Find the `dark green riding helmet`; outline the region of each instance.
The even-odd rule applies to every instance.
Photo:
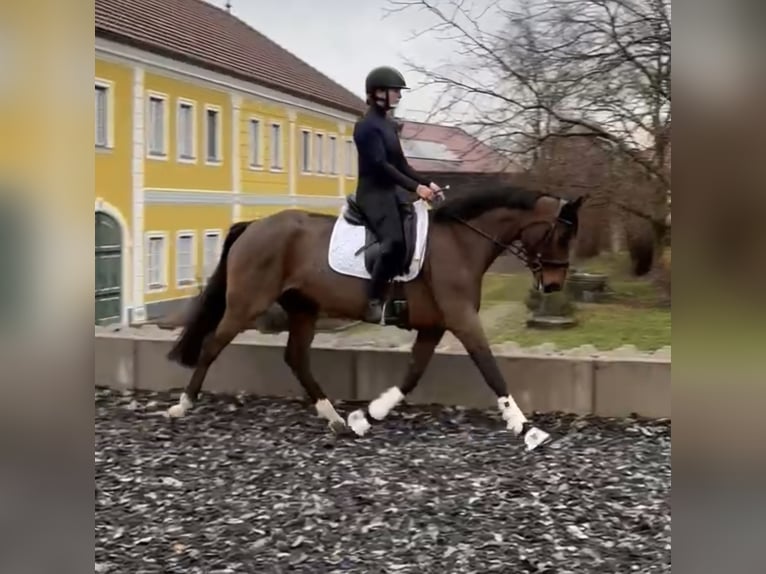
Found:
[[[367,95],[371,94],[377,89],[408,89],[404,77],[399,71],[392,67],[386,66],[382,66],[374,69],[368,74],[365,83],[365,88]]]

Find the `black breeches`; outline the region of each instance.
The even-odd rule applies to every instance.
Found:
[[[372,277],[369,287],[369,297],[381,299],[386,282],[401,273],[405,254],[405,244],[401,213],[397,198],[394,193],[375,191],[364,194],[357,194],[357,200],[367,216],[371,227],[380,242],[380,254],[372,271]]]

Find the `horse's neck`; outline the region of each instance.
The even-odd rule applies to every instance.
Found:
[[[507,238],[503,236],[503,232],[507,230],[509,225],[508,215],[492,209],[468,221],[469,225],[482,233],[480,233],[463,225],[461,241],[464,242],[465,252],[470,254],[470,262],[481,274],[485,273],[501,253],[503,249],[495,241],[505,245],[509,242]]]

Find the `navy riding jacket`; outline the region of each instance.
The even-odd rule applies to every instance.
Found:
[[[419,184],[428,186],[430,182],[426,180],[410,166],[403,152],[395,122],[380,110],[373,107],[355,124],[353,135],[358,153],[358,188],[374,188],[381,191],[395,191],[398,186],[414,193]]]

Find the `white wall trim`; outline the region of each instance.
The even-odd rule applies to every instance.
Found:
[[[161,189],[146,189],[144,193],[144,204],[149,205],[216,205],[221,206],[232,205],[235,201],[241,205],[247,206],[290,207],[310,207],[339,205],[345,200],[345,196],[329,195],[290,195],[287,189],[282,194],[235,193],[223,190],[200,190],[170,189],[165,188]]]
[[[132,107],[133,116],[132,155],[132,202],[133,262],[132,285],[133,291],[132,306],[132,321],[142,321],[146,319],[146,311],[144,305],[144,193],[145,167],[144,149],[145,133],[145,97],[144,92],[145,76],[144,69],[139,66],[134,67]]]
[[[307,111],[325,118],[354,122],[359,117],[353,114],[336,110],[328,106],[317,104],[250,82],[242,81],[231,77],[133,47],[99,37],[95,37],[95,56],[105,59],[109,58],[141,65],[149,69],[155,69],[170,77],[175,77],[186,81],[193,80],[206,84],[240,92],[256,98]]]
[[[240,121],[242,101],[241,96],[231,93],[232,119],[232,159],[231,163],[232,167],[232,185],[233,189],[232,212],[232,221],[239,221],[241,213],[241,207],[236,197],[241,193],[241,162],[242,148],[240,139],[241,135],[241,128]],[[248,134],[248,150],[249,148],[249,134],[250,126],[248,120],[247,124]],[[248,154],[248,164],[249,162],[249,152]]]
[[[296,115],[292,110],[288,114],[289,119],[288,146],[288,166],[287,164],[289,194],[293,196],[297,193],[297,176],[296,172],[297,168],[296,153]]]
[[[121,317],[120,324],[126,326],[129,321],[129,310],[132,305],[132,300],[130,288],[130,258],[132,251],[132,239],[128,229],[130,229],[127,221],[119,210],[115,206],[99,197],[96,197],[94,207],[94,213],[101,212],[113,218],[120,225],[121,239],[121,277],[120,292],[121,306],[120,315]]]

